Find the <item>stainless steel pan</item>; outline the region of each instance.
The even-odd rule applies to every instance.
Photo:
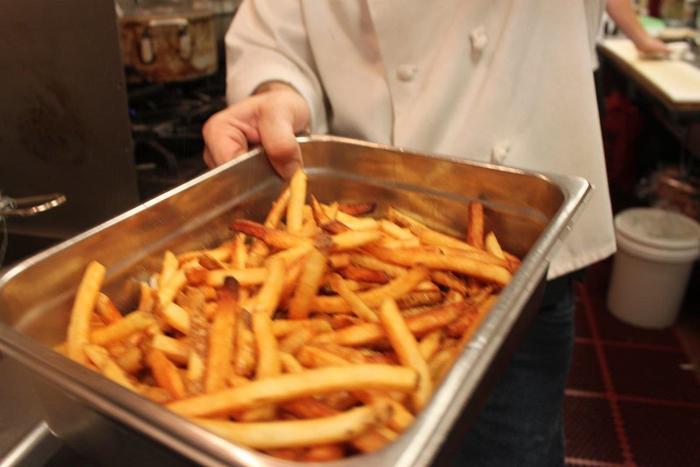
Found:
[[[106,464],[123,465],[127,462],[192,463],[207,465],[293,465],[231,444],[52,351],[49,346],[64,340],[71,302],[86,263],[94,258],[108,266],[105,290],[123,310],[135,306],[136,288],[131,278],[144,278],[159,268],[162,251],[209,247],[228,236],[228,222],[239,216],[261,219],[283,184],[258,148],[241,157],[116,218],[17,265],[0,277],[0,350],[23,365],[20,374],[9,383],[36,388],[44,406],[47,421],[52,430],[81,454]],[[481,403],[536,309],[549,259],[587,194],[590,185],[580,178],[541,174],[404,151],[398,149],[328,136],[300,137],[311,192],[323,200],[378,201],[380,211],[390,204],[415,213],[432,223],[463,233],[466,223],[466,203],[479,198],[486,206],[486,228],[494,230],[505,248],[524,257],[523,264],[412,428],[382,451],[326,464],[330,466],[389,466],[428,465],[449,447],[449,439],[458,439],[478,412]]]

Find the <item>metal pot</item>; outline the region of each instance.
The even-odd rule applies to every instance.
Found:
[[[139,8],[125,12],[119,20],[122,52],[128,82],[155,82],[159,83],[191,80],[214,74],[218,68],[216,33],[213,10],[203,8],[191,9],[174,6],[151,8]]]

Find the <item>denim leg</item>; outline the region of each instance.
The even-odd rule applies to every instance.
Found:
[[[547,283],[542,305],[531,327],[490,396],[483,410],[461,445],[452,465],[477,466],[530,466],[537,467],[562,466],[564,462],[564,448],[561,409],[573,343],[573,314],[575,308],[571,274]]]

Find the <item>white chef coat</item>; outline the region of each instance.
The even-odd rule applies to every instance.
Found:
[[[574,228],[551,261],[549,278],[580,268],[610,255],[615,249],[612,220],[592,75],[583,2],[552,0],[286,0],[256,0],[243,2],[226,36],[228,67],[227,94],[230,102],[242,100],[264,81],[284,81],[295,87],[310,105],[312,132],[327,132],[411,149],[503,164],[527,169],[583,176],[595,187],[591,198]]]

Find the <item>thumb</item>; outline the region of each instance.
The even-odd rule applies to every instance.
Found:
[[[298,143],[295,138],[295,134],[292,114],[287,112],[266,112],[261,115],[258,126],[262,144],[274,168],[283,178],[287,179],[291,177],[296,169],[302,164],[301,153]]]

